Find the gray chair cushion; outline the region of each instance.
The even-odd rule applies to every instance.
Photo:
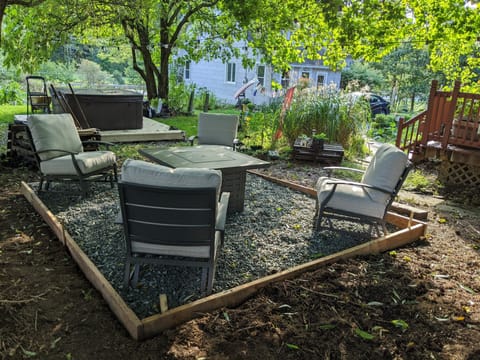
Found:
[[[59,149],[75,153],[83,152],[83,146],[71,114],[67,113],[65,114],[33,114],[28,117],[28,123],[33,139],[35,147],[38,152],[51,149]],[[39,156],[42,161],[65,155],[65,153],[49,151],[48,152],[40,153]]]
[[[180,256],[198,258],[210,258],[210,246],[180,246],[164,245],[144,242],[132,241],[131,244],[131,249],[133,253],[139,253],[160,255],[175,256]],[[221,243],[221,237],[220,232],[215,232],[215,255],[218,250]]]
[[[218,114],[204,113],[200,113],[198,123],[198,144],[205,144],[218,145],[233,146],[233,142],[237,135],[238,122],[239,120],[237,115]]]
[[[334,194],[327,204],[329,208],[347,211],[377,218],[383,218],[384,214],[385,208],[390,198],[388,194],[377,192],[374,197],[370,196],[372,191],[368,191],[358,186],[338,184]],[[319,204],[321,204],[329,194],[333,187],[331,183],[336,181],[336,179],[325,177],[321,177],[318,181],[316,187]]]
[[[363,176],[361,182],[367,184],[381,188],[389,191],[393,191],[408,162],[408,157],[404,152],[392,145],[386,144],[382,144],[377,150]]]
[[[209,169],[179,168],[174,169],[160,165],[154,164],[139,160],[127,159],[122,166],[121,179],[124,182],[146,185],[168,187],[191,188],[207,188],[211,187],[217,189],[217,193],[221,190],[222,178],[221,171]]]
[[[94,151],[90,152],[82,152],[76,155],[75,158],[82,174],[87,175],[90,173],[112,166],[116,161],[116,157],[114,153],[110,151]],[[77,174],[70,155],[67,155],[40,162],[40,169],[43,174],[48,175],[77,175]]]

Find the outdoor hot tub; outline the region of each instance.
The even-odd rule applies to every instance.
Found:
[[[87,119],[90,127],[97,128],[101,130],[141,129],[143,125],[143,95],[133,91],[118,89],[79,89],[74,91],[74,96],[70,90],[62,91],[75,117],[83,120],[82,111]]]

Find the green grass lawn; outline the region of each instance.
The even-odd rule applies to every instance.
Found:
[[[14,115],[21,114],[25,114],[27,113],[27,109],[26,105],[1,105],[0,108],[0,124],[5,124],[12,123],[14,119]]]
[[[178,116],[167,118],[157,118],[153,119],[170,126],[173,126],[181,130],[185,131],[187,137],[197,134],[197,128],[198,112],[193,115],[189,116],[182,115],[184,116]],[[212,113],[233,114],[240,115],[240,111],[236,109],[220,109],[216,110],[209,111]]]

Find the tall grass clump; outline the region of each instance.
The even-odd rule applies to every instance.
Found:
[[[342,146],[347,147],[351,144],[358,143],[358,138],[362,136],[362,132],[368,119],[370,114],[369,110],[363,102],[353,100],[348,96],[344,94],[334,86],[328,86],[317,89],[308,88],[300,91],[296,91],[290,108],[286,113],[283,125],[283,133],[290,146],[293,146],[296,138],[302,135],[310,136],[313,132],[325,134],[329,142],[342,144]]]
[[[240,131],[243,143],[248,147],[256,146],[265,149],[272,149],[274,146],[273,141],[274,135],[278,128],[278,124],[282,105],[281,101],[273,101],[269,104],[261,105],[256,107],[255,111],[250,112],[245,116],[245,120]]]

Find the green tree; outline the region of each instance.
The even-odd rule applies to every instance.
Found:
[[[382,73],[369,64],[359,61],[355,61],[350,67],[346,68],[342,71],[341,86],[342,88],[346,88],[348,84],[353,81],[357,82],[359,87],[363,88],[367,87],[373,91],[378,91],[384,86],[385,80]]]
[[[390,97],[393,108],[404,99],[408,99],[410,103],[410,111],[413,111],[417,97],[426,97],[430,87],[431,80],[441,76],[431,71],[429,67],[430,57],[426,47],[422,49],[415,48],[411,42],[405,42],[394,51],[387,55],[379,62],[374,65],[379,69],[388,80],[390,87]]]
[[[398,47],[407,38],[420,50],[426,45],[430,53],[430,68],[448,72],[448,79],[460,78],[466,83],[476,76],[475,69],[479,67],[479,58],[475,55],[480,17],[478,7],[465,6],[464,0],[347,0],[318,1],[314,0],[245,0],[241,2],[234,0],[105,0],[93,2],[85,0],[43,0],[35,9],[9,5],[6,14],[2,46],[7,55],[7,61],[19,63],[25,68],[32,68],[43,59],[48,59],[52,50],[68,42],[72,34],[81,35],[83,40],[96,43],[101,39],[108,39],[114,43],[125,42],[130,46],[132,66],[145,81],[148,98],[168,99],[168,67],[173,55],[190,60],[217,58],[226,59],[243,55],[244,65],[251,65],[255,54],[261,55],[263,62],[272,64],[276,70],[286,70],[291,62],[300,62],[306,58],[320,60],[334,68],[343,67],[347,55],[366,61],[377,61]],[[234,44],[247,47],[249,51],[240,51]]]

